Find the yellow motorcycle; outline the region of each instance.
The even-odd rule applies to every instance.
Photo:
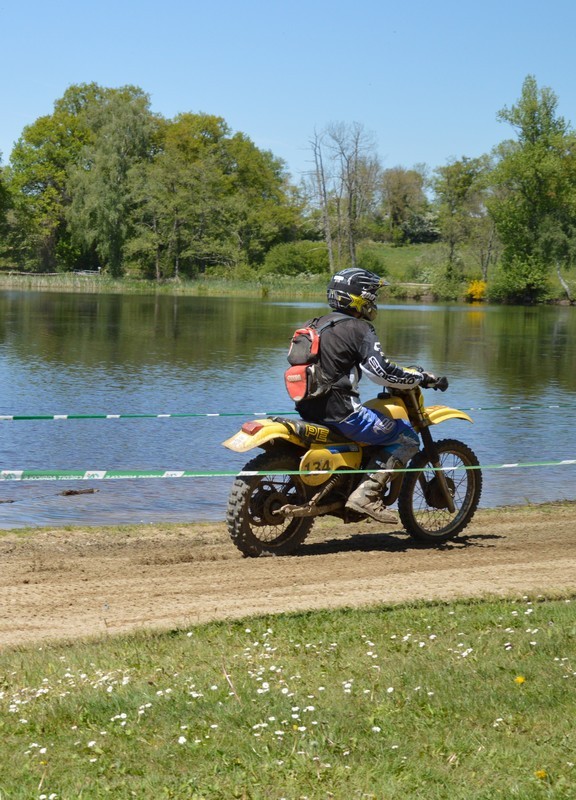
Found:
[[[295,552],[307,537],[317,516],[334,515],[348,524],[370,518],[345,508],[346,501],[358,483],[376,448],[356,443],[324,426],[278,416],[245,422],[237,433],[222,444],[230,450],[243,453],[257,447],[264,451],[248,462],[236,478],[229,495],[226,519],[231,540],[244,556],[256,557],[262,554],[286,555]],[[391,471],[391,479],[383,491],[383,502],[389,506],[397,502],[399,518],[406,532],[421,542],[436,544],[454,538],[470,523],[479,503],[482,487],[482,477],[477,457],[467,445],[455,439],[432,440],[431,426],[452,419],[472,421],[469,415],[457,409],[442,405],[425,406],[420,386],[406,390],[387,390],[364,404],[390,417],[408,420],[420,436],[422,446],[404,470]],[[447,378],[440,378],[426,387],[445,391],[448,387]]]

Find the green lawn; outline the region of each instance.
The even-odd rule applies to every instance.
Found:
[[[411,605],[278,616],[207,625],[165,633],[106,639],[101,641],[5,650],[0,656],[1,800],[101,798],[257,799],[420,800],[528,800],[576,797],[576,597]]]

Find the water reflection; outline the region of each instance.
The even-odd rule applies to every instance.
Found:
[[[0,292],[0,414],[216,413],[253,415],[257,411],[291,411],[282,381],[287,345],[295,326],[325,310],[323,304],[223,298],[147,297]],[[473,412],[475,425],[451,421],[434,430],[438,438],[461,437],[478,453],[482,465],[576,458],[571,410],[536,409],[513,411],[515,405],[571,403],[575,389],[576,309],[568,307],[521,308],[397,305],[382,306],[376,325],[386,352],[400,363],[422,365],[451,379],[451,391],[443,397],[429,391],[429,402],[445,402],[463,408],[496,407],[500,409]],[[238,470],[245,460],[219,446],[242,422],[242,415],[158,420],[101,420],[0,422],[2,437],[1,469],[133,469]],[[14,500],[0,505],[0,527],[54,524],[90,524],[223,519],[230,478],[203,478],[174,480],[100,481],[95,495],[62,496],[60,492],[74,487],[73,483],[0,483],[0,500]],[[573,497],[574,467],[485,471],[484,507]],[[363,380],[363,398],[371,396],[373,385]]]

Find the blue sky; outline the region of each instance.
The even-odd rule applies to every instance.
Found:
[[[513,133],[510,127],[496,119],[497,111],[518,101],[526,75],[534,75],[540,87],[549,86],[559,98],[559,113],[576,126],[576,3],[572,0],[435,0],[193,0],[100,0],[96,3],[66,0],[0,0],[0,151],[6,164],[14,142],[28,123],[53,110],[53,104],[71,84],[93,81],[106,87],[134,84],[150,94],[152,110],[170,119],[180,112],[205,112],[223,117],[233,131],[243,131],[259,146],[284,159],[295,181],[311,167],[310,138],[331,122],[360,123],[373,137],[384,168],[425,163],[434,169],[454,158],[479,156]]]

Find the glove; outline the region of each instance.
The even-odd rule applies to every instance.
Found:
[[[437,382],[436,376],[429,372],[423,371],[423,377],[420,384],[421,388],[427,388],[431,385]]]

